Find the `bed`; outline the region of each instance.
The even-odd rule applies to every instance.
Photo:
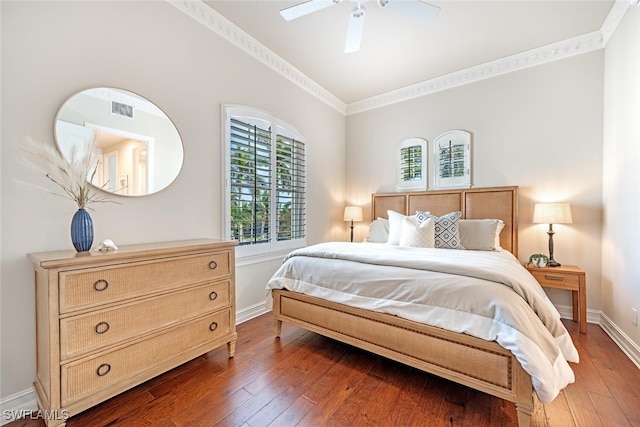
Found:
[[[495,242],[502,250],[486,251],[468,251],[448,249],[394,248],[378,243],[328,243],[305,248],[290,254],[268,284],[267,305],[272,307],[277,337],[284,321],[515,403],[520,427],[529,426],[534,405],[533,396],[534,388],[544,403],[553,399],[561,389],[574,379],[567,361],[578,361],[577,352],[557,313],[540,287],[517,261],[517,187],[501,187],[380,194],[372,194],[371,218],[387,218],[389,211],[408,216],[418,211],[427,211],[436,216],[459,211],[462,219],[496,219],[502,221],[503,227]],[[507,319],[487,319],[449,305],[452,280],[464,284],[465,293],[478,289],[472,298],[475,305],[482,305],[486,295],[490,312],[506,313]],[[429,300],[419,307],[416,302],[428,294],[438,295],[434,291],[414,293],[414,284],[433,281],[435,288],[444,290],[444,295],[435,298],[443,303],[441,308]],[[352,295],[347,288],[328,289],[317,286],[318,282],[345,282],[334,286],[366,288],[371,289],[360,295]],[[509,314],[492,300],[504,297],[507,304],[517,304],[514,313]],[[508,283],[495,283],[495,276],[502,276],[508,269],[517,279],[507,278]],[[428,252],[435,255],[426,268],[416,264]],[[376,297],[386,285],[395,296]],[[464,265],[466,256],[473,257],[473,268]],[[406,299],[399,302],[392,299],[406,293]]]

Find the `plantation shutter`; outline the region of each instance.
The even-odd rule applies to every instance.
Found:
[[[240,245],[270,242],[271,161],[271,135],[270,130],[236,118],[230,118],[230,181],[231,211],[231,230],[233,238],[237,240]]]
[[[305,147],[303,142],[278,134],[276,138],[276,208],[277,216],[276,220],[277,234],[277,241],[305,238],[305,201],[306,195],[305,190],[306,186],[305,179]]]
[[[463,177],[465,174],[465,144],[460,142],[454,143],[451,141],[449,141],[439,146],[439,159],[440,167],[439,169],[441,178],[446,178]]]
[[[403,181],[422,180],[422,146],[417,145],[401,148],[401,156],[400,173]]]

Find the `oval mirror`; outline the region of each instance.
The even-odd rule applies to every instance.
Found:
[[[114,194],[126,196],[140,196],[155,193],[165,188],[175,180],[181,170],[183,161],[183,147],[181,138],[174,124],[164,112],[147,99],[126,90],[102,87],[84,90],[70,97],[60,108],[56,117],[54,135],[59,149],[68,161],[75,149],[76,157],[84,155],[89,147],[93,147],[93,158],[96,163],[93,177],[87,177],[93,185],[103,190]]]

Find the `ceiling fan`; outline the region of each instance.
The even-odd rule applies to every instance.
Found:
[[[420,0],[375,0],[380,8],[387,9],[423,24],[427,24],[433,20],[440,11],[439,7],[424,2]],[[356,7],[351,10],[345,46],[345,54],[359,50],[361,42],[364,25],[364,19],[366,10],[363,4],[371,0],[350,0],[356,3]],[[287,21],[298,18],[342,2],[342,0],[308,0],[308,1],[286,8],[280,11],[281,16]]]

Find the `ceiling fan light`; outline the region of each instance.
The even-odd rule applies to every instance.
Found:
[[[361,4],[357,4],[359,5],[353,9],[352,12],[352,17],[355,18],[360,18],[364,16],[366,10],[365,9]]]
[[[383,8],[389,4],[390,0],[377,0],[379,7]]]

